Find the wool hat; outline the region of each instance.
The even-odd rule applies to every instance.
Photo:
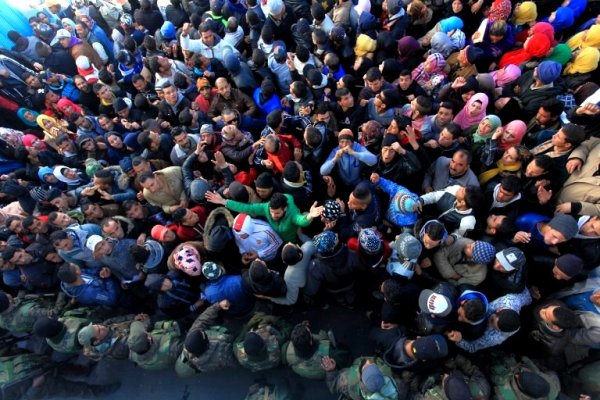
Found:
[[[570,277],[574,277],[580,273],[584,266],[583,260],[579,257],[575,255],[571,254],[566,254],[559,257],[555,260],[555,264],[558,269],[566,275]]]
[[[418,304],[422,312],[426,313],[431,314],[437,317],[444,317],[448,315],[452,310],[452,305],[451,301],[448,297],[428,289],[426,289],[420,292]]]
[[[38,318],[33,327],[33,333],[37,336],[45,338],[52,338],[58,335],[62,332],[65,327],[63,323],[57,320],[45,317]]]
[[[202,274],[209,280],[215,280],[222,276],[223,274],[223,270],[219,265],[214,262],[210,261],[206,261],[202,266]]]
[[[564,214],[556,214],[548,224],[551,228],[556,230],[560,232],[564,236],[566,240],[570,240],[577,234],[579,229],[576,220],[572,216]]]
[[[165,276],[161,274],[149,274],[146,278],[145,282],[144,283],[145,287],[148,288],[149,291],[154,292],[159,292],[162,286],[162,284],[165,278]]]
[[[355,141],[354,136],[351,130],[347,129],[343,129],[339,134],[338,137],[338,141],[343,140],[349,140],[353,142]]]
[[[95,172],[101,169],[102,169],[102,165],[98,160],[91,158],[85,160],[85,167],[86,175],[90,178],[94,177]]]
[[[191,276],[199,276],[202,272],[201,257],[197,250],[193,247],[189,245],[183,245],[175,255],[174,253],[173,259],[175,266],[187,274]]]
[[[478,47],[471,45],[470,44],[467,48],[466,53],[466,57],[468,61],[470,64],[474,64],[482,57],[484,53],[482,49]]]
[[[466,381],[464,376],[461,372],[455,371],[448,375],[445,381],[443,386],[445,395],[448,400],[467,400],[474,399],[470,391],[469,386]]]
[[[496,258],[500,263],[505,271],[510,272],[514,270],[519,270],[526,264],[526,259],[524,253],[519,249],[515,247],[510,247],[497,253],[496,254]]]
[[[90,323],[90,324],[84,327],[79,331],[77,336],[78,338],[79,343],[83,346],[90,346],[95,335],[93,324],[94,323]]]
[[[375,229],[371,228],[362,229],[359,233],[358,239],[361,250],[362,249],[368,254],[376,254],[380,252],[383,246],[381,239]]]
[[[377,392],[384,386],[385,382],[384,376],[379,368],[376,364],[370,364],[363,368],[361,376],[361,380],[363,384],[368,391],[372,393]]]
[[[59,29],[56,33],[55,37],[59,40],[65,38],[71,38],[72,36],[71,34],[68,30],[64,29]]]
[[[382,142],[382,147],[388,147],[392,145],[394,143],[398,142],[398,140],[397,136],[390,134],[386,134],[388,135],[384,135]]]
[[[47,166],[43,166],[39,168],[37,172],[38,178],[43,182],[45,182],[45,175],[53,175],[54,171],[55,170],[51,167]]]
[[[0,313],[4,312],[5,310],[9,308],[10,304],[10,302],[8,296],[4,291],[0,291]]]
[[[200,130],[200,134],[208,133],[213,134],[214,134],[214,129],[212,125],[213,124],[202,124]]]
[[[405,232],[399,235],[396,239],[391,245],[397,253],[401,261],[405,261],[416,262],[422,251],[422,245],[420,241],[410,234]]]
[[[160,33],[161,33],[163,39],[171,40],[176,38],[176,29],[173,23],[169,21],[165,21],[162,25],[160,29]]]
[[[228,52],[224,57],[223,62],[224,67],[230,72],[234,74],[239,72],[241,68],[241,64],[238,56],[232,52]]]
[[[36,201],[42,202],[43,201],[47,201],[47,190],[40,186],[37,187],[33,187],[29,192],[30,196]]]
[[[326,230],[313,237],[313,242],[319,254],[324,254],[332,252],[335,248],[336,244],[336,234],[332,231]]]
[[[185,341],[184,346],[187,351],[196,356],[202,355],[207,349],[209,345],[209,341],[207,336],[204,330],[199,329],[195,329],[188,332]]]
[[[166,227],[162,225],[155,225],[151,230],[151,237],[156,240],[161,242],[165,239],[167,232],[169,229]]]
[[[404,194],[399,196],[397,202],[398,202],[398,206],[401,212],[404,213],[410,213],[415,212],[417,201],[411,195],[407,194]]]
[[[326,199],[323,205],[324,208],[321,216],[325,218],[330,221],[336,221],[340,216],[342,212],[341,208],[339,204],[336,200],[330,199]]]
[[[487,242],[481,241],[475,241],[473,245],[472,255],[472,259],[473,263],[480,264],[488,264],[493,261],[496,255],[496,251],[495,247],[491,244]]]
[[[330,33],[331,40],[339,44],[343,42],[347,37],[347,35],[345,29],[341,26],[335,25],[332,29]]]
[[[265,342],[260,335],[254,332],[247,332],[244,338],[243,344],[244,350],[247,355],[251,357],[255,357],[260,356],[263,351],[265,347]]]
[[[540,81],[544,84],[548,84],[554,82],[558,77],[559,79],[562,69],[561,64],[555,61],[543,61],[538,65],[537,70],[537,75]]]
[[[425,361],[441,359],[447,356],[448,352],[448,346],[445,338],[439,334],[435,334],[418,338],[413,342],[412,347],[413,355],[419,360]]]
[[[544,378],[537,374],[527,371],[523,371],[518,374],[515,378],[518,386],[522,393],[535,399],[545,397],[549,395],[550,389],[550,385]]]
[[[133,170],[133,168],[132,159],[129,157],[125,157],[119,161],[119,165],[122,171],[126,173],[127,173]]]
[[[284,10],[285,6],[283,2],[283,0],[267,0],[265,5],[263,7],[263,11],[264,11],[266,15],[277,16]],[[264,5],[265,1],[263,1]]]
[[[255,181],[255,187],[258,188],[266,189],[270,189],[274,187],[273,178],[271,174],[267,172],[264,172],[259,175],[258,176]]]

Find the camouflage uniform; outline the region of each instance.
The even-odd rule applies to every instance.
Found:
[[[79,331],[80,330],[94,321],[94,310],[90,308],[83,307],[66,311],[58,320],[66,327],[57,337],[47,338],[46,341],[54,350],[65,354],[77,354],[82,350],[82,346],[79,344],[77,336]]]
[[[288,385],[284,383],[270,384],[265,382],[263,383],[258,383],[251,385],[244,400],[297,400],[301,397],[294,393]]]
[[[376,399],[381,400],[390,400],[405,399],[407,390],[401,382],[396,381],[390,368],[379,358],[365,357],[361,357],[356,359],[350,367],[340,370],[326,371],[326,383],[329,389],[332,394],[340,394],[352,400]],[[379,368],[384,376],[385,384],[379,392],[373,393],[368,393],[363,386],[360,377],[359,367],[367,359],[373,361]]]
[[[329,356],[335,359],[336,363],[341,367],[348,365],[349,354],[346,350],[334,348],[331,344],[325,331],[320,331],[318,335],[313,335],[313,341],[317,343],[317,349],[309,359],[303,359],[297,356],[292,342],[288,341],[283,348],[283,364],[290,366],[295,373],[305,378],[312,379],[325,379],[325,372],[321,367],[321,359],[325,356]]]
[[[12,333],[31,333],[33,330],[33,326],[39,317],[47,317],[52,318],[56,316],[56,311],[53,307],[54,305],[52,297],[35,295],[28,295],[21,297],[15,297],[12,304],[4,312],[0,313],[0,328],[4,329]]]
[[[131,350],[129,358],[138,366],[144,369],[153,370],[158,370],[172,367],[181,352],[183,344],[181,340],[181,333],[177,322],[173,321],[160,321],[154,324],[154,329],[148,334],[152,337],[152,342],[149,349],[144,354],[139,354]],[[136,336],[142,337],[146,340],[147,335],[145,323],[138,321],[134,321],[131,325],[128,343],[137,340]]]
[[[286,322],[280,318],[260,313],[256,313],[244,327],[234,342],[234,350],[236,358],[242,367],[249,369],[253,372],[261,371],[278,367],[281,363],[282,354],[282,346],[289,338],[291,330],[291,326]],[[264,340],[266,348],[266,357],[259,359],[255,359],[247,355],[244,349],[244,341],[246,333],[252,331],[257,334]]]
[[[521,363],[517,362],[514,356],[499,356],[497,353],[495,357],[490,358],[496,361],[491,367],[490,374],[490,379],[494,386],[494,390],[495,398],[499,400],[529,400],[530,397],[522,393],[518,387],[514,377],[516,373],[528,371],[539,375],[549,383],[550,389],[549,395],[543,399],[556,399],[560,392],[560,382],[557,375],[553,371],[543,372],[528,358],[523,356]]]
[[[127,343],[131,325],[136,315],[132,314],[128,315],[116,317],[104,321],[100,324],[109,327],[109,332],[107,336],[99,345],[84,346],[84,355],[93,360],[97,361],[105,357],[121,360],[128,359],[129,355],[129,349]]]
[[[205,331],[209,341],[208,349],[202,354],[198,356],[193,355],[184,349],[178,358],[175,367],[177,374],[182,377],[189,377],[197,373],[214,371],[220,369],[237,367],[238,364],[234,356],[232,346],[234,338],[225,327],[215,325],[220,308],[219,304],[215,303],[207,308],[201,315],[199,315],[190,328],[189,332],[200,329]]]

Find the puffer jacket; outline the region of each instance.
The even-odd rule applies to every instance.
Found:
[[[81,275],[84,282],[82,285],[74,286],[67,285],[63,281],[61,284],[62,291],[68,296],[76,299],[80,305],[91,306],[105,305],[106,306],[113,306],[117,304],[120,293],[120,287],[112,278],[104,279],[97,277],[86,275]]]

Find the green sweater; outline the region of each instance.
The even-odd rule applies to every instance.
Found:
[[[285,196],[288,200],[288,204],[286,212],[283,218],[277,221],[273,220],[269,211],[269,202],[261,203],[249,204],[231,200],[226,200],[226,208],[239,213],[245,213],[252,216],[264,217],[275,231],[279,234],[283,241],[296,243],[298,242],[297,231],[297,227],[307,227],[312,221],[307,219],[306,215],[301,213],[295,204],[292,196],[286,193]]]

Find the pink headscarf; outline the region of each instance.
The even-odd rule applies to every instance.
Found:
[[[48,149],[47,145],[44,141],[39,139],[39,138],[32,134],[27,134],[23,136],[22,141],[23,145],[27,148],[33,148],[37,150],[46,150]]]
[[[76,113],[83,115],[83,110],[78,106],[74,103],[66,98],[63,97],[58,101],[56,106],[60,112],[64,114],[65,116],[70,117],[71,114]],[[70,106],[72,110],[68,110],[66,109]]]
[[[509,17],[511,13],[512,9],[512,5],[510,0],[495,0],[492,4],[490,9],[488,18],[490,23],[497,21],[502,20],[506,21]]]
[[[531,28],[532,32],[532,34],[542,34],[546,36],[549,40],[551,44],[551,45],[555,45],[557,43],[555,39],[555,30],[553,26],[549,23],[545,22],[536,22],[534,26]]]
[[[506,150],[512,146],[520,144],[527,130],[527,126],[524,121],[518,120],[514,120],[504,126],[504,130],[510,129],[514,134],[515,137],[509,141],[503,141],[503,135],[498,142],[499,148],[502,152]]]
[[[479,123],[486,115],[486,109],[488,105],[489,100],[487,95],[483,93],[476,93],[467,102],[463,108],[456,116],[453,121],[460,126],[463,130],[468,128]],[[482,105],[481,112],[475,116],[471,116],[469,112],[471,106],[475,101],[479,101]]]
[[[498,70],[494,71],[490,73],[495,83],[495,87],[500,87],[512,82],[519,78],[521,76],[522,72],[519,67],[513,64],[509,64]],[[500,70],[502,72],[499,74]]]
[[[443,71],[443,69],[446,65],[446,61],[442,54],[438,53],[433,53],[427,57],[426,61],[423,62],[412,71],[412,77],[418,84],[422,86],[432,78],[436,75],[440,75],[444,78],[446,75]],[[433,67],[433,71],[429,72],[426,71],[425,68],[426,63],[430,63]]]
[[[197,250],[193,247],[188,245],[183,245],[177,253],[173,255],[173,260],[175,267],[188,275],[193,276],[198,276],[202,273],[201,268],[201,259],[200,255]]]

